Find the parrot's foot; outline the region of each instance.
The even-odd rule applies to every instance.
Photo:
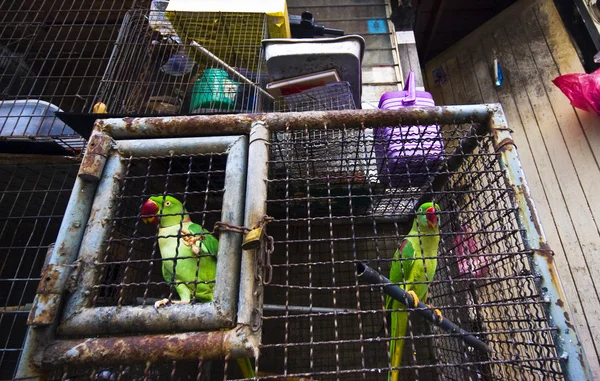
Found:
[[[406,292],[413,298],[414,306],[415,308],[418,307],[419,302],[419,298],[418,297],[414,291],[411,290]]]
[[[195,247],[197,242],[202,239],[202,236],[193,236],[189,235],[192,234],[186,229],[181,229],[181,232],[184,236],[182,238],[183,241],[186,246],[194,248]]]
[[[167,298],[165,298],[163,299],[158,301],[154,303],[154,308],[158,313],[158,309],[161,307],[163,307],[170,304],[189,304],[190,302],[191,301],[171,300]]]
[[[440,310],[432,307],[433,306],[427,305],[429,308],[433,310],[433,316],[435,324],[439,325],[443,320],[444,319],[442,314]]]
[[[200,247],[199,247],[194,244],[194,245],[191,246],[191,248],[194,254],[198,256],[200,256],[201,251]]]

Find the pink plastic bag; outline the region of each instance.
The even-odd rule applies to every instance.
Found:
[[[600,68],[594,72],[590,74],[576,73],[563,75],[554,79],[553,82],[567,97],[574,107],[587,111],[593,111],[600,116]]]
[[[458,258],[458,264],[459,274],[463,276],[483,277],[488,274],[488,260],[486,256],[478,254],[479,248],[475,240],[475,234],[460,234],[454,237],[454,242],[456,255]],[[467,225],[463,225],[460,229],[460,233],[471,233],[472,229]]]

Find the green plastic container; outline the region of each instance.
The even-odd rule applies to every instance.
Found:
[[[192,92],[190,108],[190,112],[193,113],[199,109],[209,109],[217,111],[228,111],[234,109],[236,99],[239,85],[228,77],[227,72],[221,69],[206,69],[201,77],[195,83],[193,87]]]

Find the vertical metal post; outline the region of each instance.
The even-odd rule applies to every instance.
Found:
[[[578,338],[572,321],[567,299],[564,293],[554,261],[553,254],[546,240],[545,235],[525,178],[515,146],[512,140],[502,108],[499,104],[492,111],[490,119],[490,126],[494,136],[494,144],[499,157],[500,165],[505,174],[505,179],[514,191],[516,202],[519,208],[518,223],[523,233],[523,238],[526,249],[531,250],[532,254],[530,260],[533,270],[539,277],[538,287],[544,299],[549,326],[555,329],[552,334],[562,369],[566,379],[575,380],[592,380],[590,368],[582,346]]]
[[[97,183],[78,177],[75,182],[60,228],[54,248],[48,261],[48,266],[53,266],[68,273],[72,264],[76,260],[80,245],[96,191]],[[53,315],[48,321],[52,320],[51,325],[29,326],[16,374],[16,378],[44,379],[44,373],[40,370],[42,349],[53,339],[55,330],[58,320],[58,315]],[[34,320],[36,315],[43,316],[48,311],[59,311],[64,292],[53,294],[50,298],[44,300],[40,294],[36,295],[30,317],[30,321]],[[66,286],[66,277],[61,275],[62,283],[56,285],[63,290]]]
[[[223,319],[229,322],[231,326],[235,323],[235,314],[237,301],[239,277],[235,274],[239,274],[242,237],[240,233],[229,231],[221,231],[219,240],[218,260],[214,293],[214,298],[218,311]],[[244,200],[246,179],[248,144],[248,137],[241,136],[228,148],[225,179],[225,188],[221,216],[221,220],[226,223],[239,226],[243,224]]]
[[[98,184],[97,195],[93,200],[91,217],[86,226],[86,233],[82,238],[82,243],[77,259],[83,269],[76,291],[70,296],[65,304],[64,319],[68,319],[79,311],[80,307],[89,307],[93,297],[93,288],[97,281],[100,269],[95,263],[99,258],[100,253],[104,253],[107,246],[111,228],[110,222],[114,216],[117,200],[121,197],[120,190],[121,180],[124,175],[125,169],[118,152],[114,151],[108,156],[102,176]]]
[[[253,122],[249,138],[248,169],[246,187],[245,226],[253,228],[266,213],[267,180],[268,172],[269,145],[270,133],[263,121]],[[260,338],[260,327],[262,311],[262,280],[257,279],[257,260],[258,250],[243,250],[240,278],[240,284],[238,316],[238,324],[247,325],[257,332],[256,336]]]

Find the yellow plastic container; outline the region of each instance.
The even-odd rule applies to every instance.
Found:
[[[182,41],[187,45],[193,40],[200,44],[233,67],[244,68],[254,71],[260,71],[261,55],[261,41],[266,38],[278,36],[283,39],[291,37],[286,0],[263,0],[254,2],[235,0],[171,0],[166,10],[166,16]],[[188,50],[196,62],[202,66],[203,57],[189,48]]]
[[[189,38],[194,39],[199,43],[198,39],[204,38],[201,33],[195,33],[195,29],[194,21],[189,18],[194,16],[185,13],[224,13],[233,16],[243,14],[263,14],[267,16],[268,38],[291,38],[291,34],[286,0],[262,0],[258,1],[238,0],[171,0],[168,5],[166,11],[167,18],[173,25],[181,37],[180,31]],[[180,22],[179,18],[185,18],[190,23]],[[174,26],[179,23],[180,27]],[[232,36],[234,40],[236,36]]]

